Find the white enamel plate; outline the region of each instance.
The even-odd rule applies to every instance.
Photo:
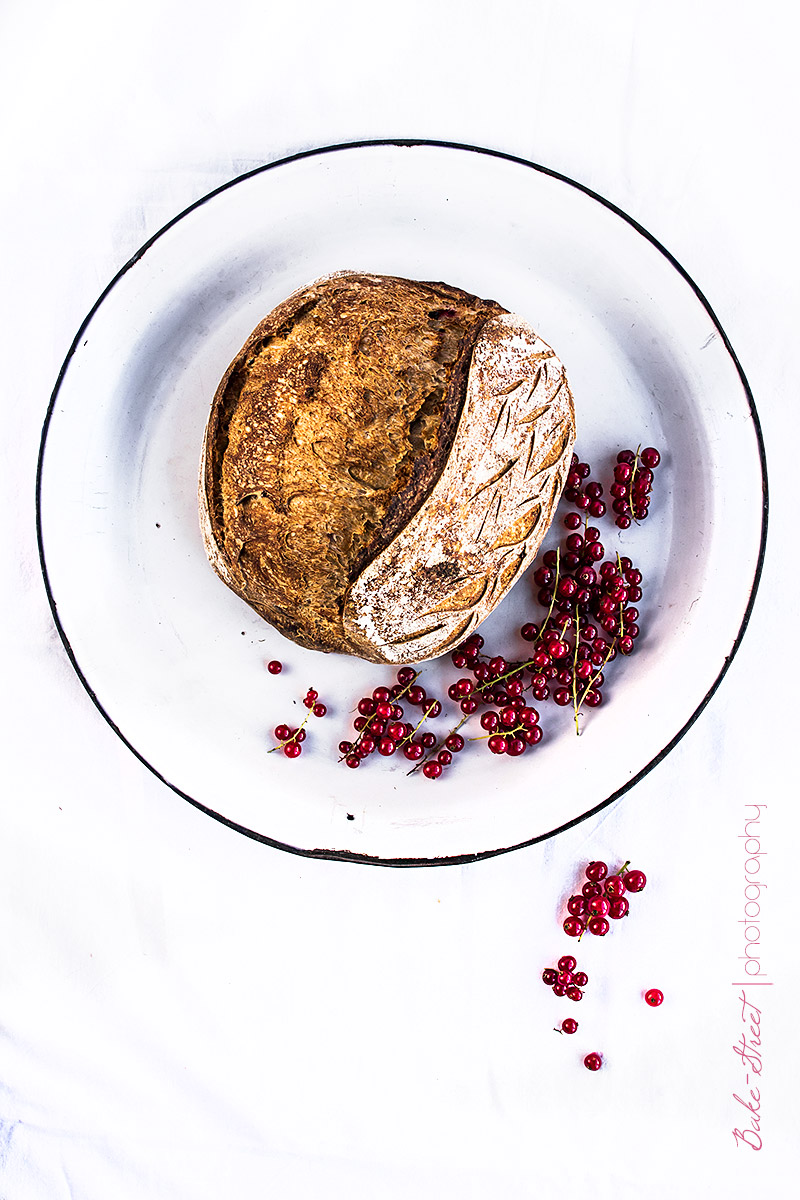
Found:
[[[746,381],[720,325],[701,293],[666,250],[620,211],[582,187],[541,167],[484,150],[431,143],[371,142],[299,155],[243,176],[191,207],[148,243],[108,286],[79,331],[58,380],[44,427],[38,484],[39,546],[53,614],[70,657],[98,708],[136,755],[176,793],[251,837],[299,853],[400,865],[466,861],[548,837],[620,796],[665,756],[712,696],[744,632],[758,579],[766,521],[766,479],[757,416]],[[607,551],[630,556],[645,575],[636,652],[608,665],[603,705],[585,714],[577,737],[570,708],[539,704],[544,740],[520,758],[497,757],[473,740],[439,780],[426,780],[405,758],[373,756],[353,771],[338,760],[359,698],[395,678],[389,668],[298,649],[261,621],[219,581],[206,561],[197,518],[197,474],[203,430],[218,381],[253,327],[280,299],[317,277],[341,268],[445,281],[497,301],[528,319],[563,359],[576,400],[579,453],[607,489],[617,450],[653,444],[663,452],[648,520],[621,533],[607,517],[598,521]],[[542,617],[529,571],[482,628],[488,650],[511,659],[525,656],[519,626]],[[269,752],[277,723],[300,724],[309,686],[328,704],[328,716],[310,719],[300,759]],[[457,673],[447,658],[422,666],[422,681],[445,709],[430,728],[444,734],[461,716],[446,694]],[[469,738],[483,735],[477,715],[461,731]],[[286,665],[276,677],[264,668],[275,657]],[[549,539],[564,533],[559,517]]]

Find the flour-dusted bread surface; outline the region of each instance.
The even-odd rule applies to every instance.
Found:
[[[378,662],[412,662],[444,653],[488,615],[532,558],[551,520],[568,468],[575,434],[572,399],[561,362],[530,327],[498,305],[448,285],[340,271],[294,293],[262,321],[231,364],[216,393],[206,431],[200,485],[201,522],[210,562],[229,586],[284,635],[312,649],[350,653]]]

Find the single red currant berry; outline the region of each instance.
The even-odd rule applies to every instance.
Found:
[[[597,915],[590,918],[588,922],[588,928],[591,933],[597,936],[604,936],[610,928],[608,920],[603,916]]]
[[[352,751],[353,747],[351,742],[345,740],[340,742],[338,747],[339,751],[342,755],[347,755]]]
[[[327,712],[327,707],[324,703],[318,702],[313,705],[313,715],[320,718],[325,716]]]
[[[563,955],[558,961],[558,967],[560,971],[566,971],[570,972],[574,970],[576,966],[576,959],[571,955]]]
[[[623,896],[612,899],[610,903],[608,915],[615,920],[620,919],[628,914],[629,908],[629,903],[626,897]]]
[[[591,1071],[597,1071],[601,1069],[602,1065],[602,1059],[601,1055],[595,1052],[591,1052],[584,1057],[584,1065]]]
[[[450,752],[457,753],[463,750],[465,745],[465,741],[462,735],[455,733],[452,733],[446,738],[445,745]]]
[[[585,927],[583,922],[578,916],[572,915],[563,921],[563,929],[568,936],[577,937],[583,933]]]
[[[624,881],[622,877],[618,875],[614,875],[605,880],[604,888],[605,894],[611,898],[617,898],[622,897],[626,889]]]
[[[268,672],[274,675],[280,674],[283,668],[283,666],[281,662],[277,660],[268,661],[267,668]]]
[[[499,718],[497,713],[491,710],[482,714],[480,721],[482,728],[491,733],[497,729],[499,724]]]
[[[415,672],[413,668],[409,667],[403,667],[397,673],[397,682],[404,686],[409,685],[415,677]]]
[[[586,877],[589,881],[597,883],[605,879],[608,873],[608,868],[606,863],[598,860],[590,862],[585,869],[585,873]]]
[[[436,744],[437,739],[435,734],[431,732],[427,732],[422,735],[421,741],[424,747],[429,750],[433,748]]]
[[[567,909],[570,914],[576,916],[582,915],[586,910],[586,901],[584,896],[571,896],[567,903]]]
[[[441,776],[443,769],[441,765],[438,761],[429,761],[421,768],[426,778],[432,779],[436,779]]]
[[[437,757],[437,761],[444,767],[449,766],[452,761],[452,753],[446,749],[439,750]]]
[[[566,994],[566,985],[557,982],[552,985],[552,990],[555,995],[560,998],[564,997]]]
[[[284,745],[283,750],[286,757],[291,758],[296,758],[301,754],[302,748],[300,744],[296,741],[289,741]]]
[[[587,899],[591,897],[601,895],[603,891],[602,885],[598,883],[587,882],[582,888],[582,893]]]
[[[604,916],[608,915],[610,908],[610,901],[605,895],[593,896],[588,900],[588,910],[593,914],[600,916]]]
[[[557,982],[567,987],[573,982],[573,976],[571,970],[562,970],[558,972],[557,978]]]
[[[286,741],[291,735],[291,730],[289,726],[285,724],[282,724],[274,728],[274,735],[276,739],[281,742]]]
[[[424,753],[424,748],[420,742],[415,741],[411,741],[404,747],[403,752],[406,757],[411,761],[417,761],[423,757]]]
[[[347,767],[354,769],[360,766],[360,759],[357,755],[353,754],[348,756],[345,760]]]
[[[526,742],[517,736],[506,739],[506,754],[515,757],[522,755],[525,751],[526,747]]]
[[[553,984],[557,982],[557,972],[552,968],[546,968],[542,973],[542,977],[543,981],[546,985],[551,987]]]
[[[646,876],[641,870],[631,870],[626,873],[623,878],[628,891],[636,893],[644,889],[646,882]]]
[[[588,977],[587,973],[583,971],[573,973],[573,983],[577,986],[581,988],[585,987],[588,982]]]
[[[383,756],[390,756],[394,754],[397,748],[394,740],[388,737],[382,737],[378,744],[378,752]]]
[[[664,998],[663,993],[660,989],[652,988],[645,993],[645,1000],[648,1005],[654,1007],[660,1006]]]
[[[583,994],[580,988],[574,984],[567,987],[567,997],[576,1002],[581,1000]]]
[[[505,754],[507,747],[506,737],[496,734],[488,739],[488,746],[491,752],[495,754]]]
[[[648,447],[641,451],[640,460],[648,468],[653,469],[657,467],[661,460],[661,456],[658,450],[653,447]]]
[[[565,1018],[561,1024],[561,1029],[564,1033],[571,1034],[575,1033],[578,1027],[578,1022],[572,1018]]]

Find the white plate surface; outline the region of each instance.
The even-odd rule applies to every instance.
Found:
[[[277,163],[235,181],[185,212],[150,242],[108,287],[77,335],[52,398],[43,436],[38,495],[42,566],[59,631],[92,698],[135,753],[176,792],[250,835],[298,852],[391,863],[430,864],[492,854],[551,835],[624,792],[674,744],[713,693],[743,633],[760,569],[767,503],[763,453],[753,399],[724,334],[701,294],[667,252],[623,214],[581,187],[532,164],[469,147],[383,142],[326,149]],[[605,545],[633,558],[645,575],[637,651],[608,666],[605,704],[587,715],[577,738],[569,709],[537,704],[546,738],[521,759],[496,758],[477,742],[436,782],[408,774],[407,760],[371,758],[355,772],[338,762],[337,742],[347,735],[359,696],[394,678],[390,669],[302,650],[283,639],[226,589],[207,564],[197,523],[197,471],[203,430],[218,381],[253,327],[283,296],[324,273],[345,268],[444,281],[496,300],[527,318],[563,358],[576,398],[579,454],[601,472],[622,447],[653,444],[663,451],[650,518],[622,534],[601,519]],[[510,658],[523,655],[519,625],[540,616],[530,571],[482,628],[488,647]],[[312,720],[300,760],[267,753],[274,725],[303,719],[302,697],[312,685],[328,705],[328,717]],[[445,689],[458,674],[446,658],[423,667],[423,683],[444,701],[445,712],[431,727],[445,733],[458,717]],[[280,677],[264,670],[271,657],[286,663]],[[463,732],[481,734],[476,716]]]

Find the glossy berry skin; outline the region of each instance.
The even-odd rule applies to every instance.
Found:
[[[593,896],[589,898],[587,907],[590,913],[599,916],[607,916],[610,908],[610,901],[605,895]]]
[[[571,1034],[576,1033],[578,1026],[578,1022],[572,1018],[565,1018],[561,1024],[561,1029],[564,1033]]]
[[[568,986],[566,991],[567,997],[576,1002],[581,1000],[583,994],[581,990],[577,985],[573,984],[573,985]]]
[[[588,982],[588,976],[585,971],[580,971],[573,974],[573,981],[576,986],[581,988],[586,986]]]
[[[595,1052],[591,1052],[584,1057],[584,1065],[591,1071],[597,1071],[601,1069],[602,1065],[602,1059],[601,1055]]]
[[[645,1000],[648,1005],[652,1007],[656,1007],[660,1006],[664,998],[663,993],[660,989],[652,988],[645,993]]]
[[[558,970],[566,972],[573,972],[576,966],[576,959],[571,955],[563,955],[558,961]]]
[[[581,916],[586,910],[586,899],[582,896],[571,896],[567,903],[567,909],[570,914],[574,916]]]
[[[616,875],[609,878],[605,881],[604,888],[605,894],[610,898],[617,898],[624,895],[626,889],[623,877]]]
[[[597,936],[604,936],[610,928],[608,920],[603,916],[598,915],[592,917],[589,921],[587,926],[590,932]]]
[[[563,923],[564,932],[569,936],[576,937],[580,936],[584,929],[584,923],[578,916],[569,916]]]
[[[629,905],[627,898],[623,896],[612,899],[610,902],[608,914],[611,919],[618,920],[628,915]]]
[[[552,987],[557,981],[557,973],[555,969],[551,968],[546,968],[542,973],[542,980],[547,986]]]
[[[626,873],[624,877],[625,885],[628,891],[636,893],[644,889],[646,882],[646,876],[641,870],[631,870]]]
[[[608,872],[607,864],[601,861],[593,861],[588,864],[585,870],[585,874],[587,879],[592,882],[597,883],[605,879]]]
[[[282,663],[277,660],[271,660],[267,665],[267,669],[269,673],[275,675],[280,674],[283,668]]]

